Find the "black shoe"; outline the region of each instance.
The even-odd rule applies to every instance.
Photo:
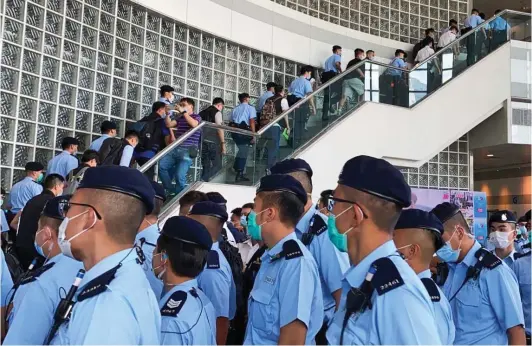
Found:
[[[250,179],[246,177],[242,174],[239,177],[238,176],[236,181],[243,182],[249,182],[250,180]]]

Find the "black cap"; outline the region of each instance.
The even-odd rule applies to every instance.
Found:
[[[394,203],[403,208],[410,206],[411,202],[411,190],[409,186],[406,182],[401,172],[387,161],[364,155],[360,155],[351,159],[345,163],[339,177],[338,184],[344,185],[367,193]]]
[[[456,205],[448,202],[444,202],[444,203],[439,204],[431,210],[431,213],[435,215],[441,222],[443,224],[460,212],[460,208]]]
[[[527,221],[527,222],[531,220],[531,214],[532,210],[529,210],[529,211],[525,213],[525,217]]]
[[[144,203],[148,214],[152,212],[154,205],[155,192],[149,180],[139,170],[126,167],[111,165],[107,165],[90,168],[86,171],[78,189],[88,188],[106,190],[129,195],[138,199]]]
[[[211,201],[201,201],[203,202],[198,202],[193,205],[189,211],[189,215],[202,215],[214,217],[219,219],[223,222],[227,222],[228,216],[226,209],[221,205]]]
[[[518,219],[518,223],[524,222],[526,223],[527,221],[525,216],[523,216]]]
[[[212,246],[213,242],[210,234],[205,226],[196,220],[183,216],[174,216],[167,219],[161,231],[161,234],[173,239],[197,245],[206,250],[210,250]]]
[[[310,180],[312,178],[313,172],[310,166],[306,161],[302,159],[297,158],[295,159],[286,159],[279,162],[274,165],[270,169],[271,174],[286,174],[299,171],[307,173]]]
[[[101,123],[101,131],[102,133],[107,132],[111,130],[116,130],[117,128],[117,126],[115,122],[107,120],[106,120]]]
[[[41,216],[45,216],[59,220],[63,220],[65,215],[64,210],[65,205],[68,203],[72,195],[61,195],[63,196],[58,196],[51,199],[47,201],[41,213]]]
[[[441,237],[444,231],[443,225],[439,219],[433,214],[428,212],[417,209],[407,209],[402,211],[399,219],[395,227],[396,230],[401,229],[422,229],[432,231],[438,235],[437,240],[435,246],[437,250],[443,246],[443,241]]]
[[[503,223],[512,223],[514,224],[518,222],[514,213],[508,210],[500,210],[502,211],[497,211],[491,214],[488,224],[490,226],[492,222]]]
[[[44,167],[41,163],[37,162],[28,162],[27,164],[26,162],[25,169],[27,171],[35,171],[33,172],[41,171],[45,168]]]
[[[79,145],[79,140],[73,137],[64,137],[62,141],[62,147],[68,146],[71,145]]]
[[[166,201],[166,193],[164,187],[156,181],[150,180],[150,182],[154,190],[155,194],[155,198],[162,200],[163,202]]]
[[[300,182],[296,179],[291,176],[287,175],[273,174],[275,175],[268,175],[261,178],[259,187],[257,189],[256,193],[265,192],[286,192],[294,194],[303,204],[307,204],[307,194]]]

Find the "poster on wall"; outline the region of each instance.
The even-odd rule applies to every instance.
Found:
[[[473,192],[474,200],[473,204],[474,210],[474,233],[475,237],[481,244],[486,245],[487,239],[487,233],[488,229],[487,224],[488,213],[487,208],[487,198],[485,192]]]

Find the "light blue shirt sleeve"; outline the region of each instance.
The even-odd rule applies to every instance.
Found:
[[[5,307],[6,301],[6,299],[9,293],[13,286],[13,282],[6,262],[5,259],[3,251],[0,251],[1,269],[1,304],[0,302],[1,307]]]
[[[129,167],[131,162],[132,157],[134,152],[134,147],[130,145],[128,145],[124,147],[121,158],[120,162],[120,166],[127,167]]]
[[[308,94],[312,92],[313,91],[312,89],[312,85],[311,87],[310,81],[306,80],[305,81],[304,86],[305,90],[305,94]]]
[[[402,60],[404,59],[397,58],[393,60],[392,66],[394,66],[400,68],[404,68],[406,65],[404,61]]]
[[[216,318],[221,317],[230,318],[230,302],[231,284],[232,278],[221,267],[218,269],[209,269],[205,268],[198,278],[199,286],[212,303],[216,312]]]
[[[67,175],[73,170],[77,168],[79,164],[78,160],[74,157],[70,157],[66,164],[66,172],[64,176],[66,178]]]
[[[341,63],[341,56],[336,54],[334,56],[334,62],[335,64],[339,62]]]
[[[249,118],[250,119],[255,119],[257,115],[256,112],[256,111],[252,106],[248,105],[247,110]]]

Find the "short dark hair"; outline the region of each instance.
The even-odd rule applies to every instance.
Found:
[[[268,82],[266,86],[266,90],[268,90],[272,88],[276,88],[275,87],[277,84],[274,82]]]
[[[284,86],[282,85],[276,85],[274,90],[275,94],[279,94],[284,91]]]
[[[457,26],[456,25],[452,25],[449,30],[454,30],[458,33],[459,30]]]
[[[280,222],[289,227],[294,227],[298,222],[304,212],[304,205],[300,199],[295,194],[287,192],[260,192],[259,194],[262,201],[263,208],[273,207],[278,210]]]
[[[353,190],[353,200],[359,202],[363,209],[368,211],[374,224],[381,229],[392,233],[403,209],[396,204],[387,200],[378,197],[359,190]]]
[[[430,34],[435,32],[434,28],[427,28],[425,31],[425,35],[428,36]]]
[[[195,105],[195,101],[191,98],[187,97],[184,97],[179,100],[180,104],[181,102],[185,102],[186,104],[191,105],[194,109]]]
[[[480,14],[479,12],[479,17],[484,20],[486,16],[485,13],[481,12]]]
[[[214,203],[218,203],[218,201],[225,201],[223,204],[225,205],[227,201],[222,194],[216,191],[210,191],[205,194],[207,198],[209,201],[213,201]]]
[[[60,184],[63,184],[65,181],[64,177],[58,174],[50,174],[45,177],[43,184],[44,189],[51,189]]]
[[[210,250],[206,250],[198,245],[171,238],[162,233],[157,240],[157,248],[159,252],[163,251],[167,254],[169,262],[173,272],[179,276],[195,278],[203,271],[206,263],[208,254]]]
[[[59,227],[61,225],[62,221],[63,220],[61,220],[43,215],[42,214],[39,218],[38,223],[39,227],[43,228],[41,227],[47,226],[53,230],[57,235]]]
[[[154,201],[154,207],[150,215],[159,216],[160,213],[163,205],[164,205],[164,201],[158,198],[155,198]]]
[[[249,208],[253,210],[255,205],[253,204],[255,203],[247,203],[243,205],[242,208],[242,209]]]
[[[332,49],[333,53],[336,53],[337,50],[341,50],[342,48],[342,47],[338,45],[334,45]]]
[[[139,137],[140,139],[138,132],[134,130],[128,130],[125,134],[124,138],[126,139],[131,138],[132,138],[136,137],[138,141]]]
[[[371,53],[375,53],[375,51],[371,50],[367,50],[366,53],[367,54]]]
[[[469,226],[465,218],[461,212],[458,212],[453,216],[446,221],[445,221],[444,225],[445,229],[450,228],[454,228],[454,226],[459,225],[465,229],[466,233],[471,234],[471,231]]]
[[[165,108],[166,106],[167,105],[163,102],[159,101],[155,102],[154,102],[152,106],[152,112],[158,112],[161,108]]]
[[[330,197],[332,196],[333,192],[333,190],[329,189],[322,191],[320,195],[320,199],[319,201],[327,207],[329,203]]]
[[[175,89],[172,86],[168,85],[162,85],[160,88],[160,94],[161,98],[164,94],[164,93],[169,92],[174,92]]]
[[[81,162],[84,163],[86,163],[94,159],[95,159],[98,164],[99,164],[99,156],[98,151],[90,149],[87,149],[83,154],[81,158]]]
[[[104,121],[103,121],[100,127],[101,131],[102,134],[106,134],[110,132],[112,130],[116,130],[117,128],[117,126],[115,122],[106,120]]]
[[[473,8],[471,12],[471,14],[476,13],[474,12],[479,13],[479,10],[475,8]]]
[[[302,75],[308,72],[313,72],[314,68],[313,67],[309,65],[305,65],[300,68],[300,75]]]
[[[405,54],[404,50],[400,49],[398,49],[395,51],[395,55],[396,57],[400,54]]]
[[[457,20],[455,19],[450,19],[449,22],[449,26],[456,25],[457,25]]]
[[[434,39],[430,37],[427,37],[422,40],[421,48],[422,47],[429,46],[430,44],[434,45]]]
[[[356,48],[354,52],[355,57],[356,56],[360,53],[364,53],[365,52],[364,50],[360,48]]]
[[[245,102],[243,101],[247,98],[250,98],[250,95],[247,93],[242,93],[238,95],[239,102],[242,102],[240,103]]]
[[[223,105],[225,104],[223,98],[219,97],[217,97],[213,99],[212,104],[213,105],[221,104]]]
[[[497,9],[497,11],[496,9],[494,13],[497,14],[501,12],[501,9]]]
[[[182,205],[192,205],[198,202],[204,201],[208,201],[207,195],[204,192],[193,190],[184,194],[179,200],[179,204]]]
[[[232,210],[231,213],[232,214],[237,215],[239,217],[243,216],[242,215],[242,208],[236,208]]]

